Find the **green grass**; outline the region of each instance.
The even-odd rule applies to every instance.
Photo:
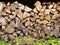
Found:
[[[23,42],[23,40],[17,37],[14,39],[14,43],[15,42],[19,44],[22,44]]]
[[[31,37],[24,37],[23,41],[24,40],[28,45],[30,44],[34,44],[34,39]]]
[[[60,45],[60,39],[59,38],[51,37],[47,40],[41,41],[37,40],[34,45]]]
[[[0,40],[0,45],[11,45],[11,43],[9,42],[7,42]]]
[[[31,43],[33,45],[60,45],[60,38],[50,37],[46,40],[40,41],[42,40],[36,40],[34,43],[34,39],[30,37],[26,37],[22,39],[21,39],[17,37],[14,39],[14,43],[15,42],[21,45],[24,41],[29,45]],[[11,43],[9,42],[7,42],[0,40],[0,45],[11,45]]]

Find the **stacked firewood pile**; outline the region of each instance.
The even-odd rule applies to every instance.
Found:
[[[16,37],[21,37],[30,36],[37,39],[41,39],[51,36],[59,37],[60,35],[60,2],[56,3],[54,2],[50,3],[52,2],[46,2],[42,3],[38,1],[35,1],[37,2],[33,5],[35,6],[34,9],[28,7],[28,6],[21,4],[16,1],[17,2],[10,3],[9,1],[6,5],[4,2],[0,2],[0,38],[5,40],[6,41],[12,40]]]

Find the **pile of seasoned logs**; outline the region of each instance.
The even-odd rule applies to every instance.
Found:
[[[41,39],[51,36],[59,37],[60,35],[60,2],[55,3],[55,2],[50,3],[52,2],[46,2],[40,3],[42,2],[36,1],[37,2],[33,5],[35,6],[34,9],[30,8],[27,6],[17,2],[17,1],[12,3],[8,2],[6,5],[4,2],[0,2],[0,38],[5,39],[3,40],[8,41],[9,38],[11,40],[15,38],[13,37],[21,37],[30,36],[37,39]]]

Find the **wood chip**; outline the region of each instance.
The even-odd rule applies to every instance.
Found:
[[[57,8],[57,4],[55,2],[54,7],[55,8]]]
[[[60,12],[60,6],[57,6],[57,10],[59,10]]]
[[[3,30],[8,33],[13,33],[15,29],[9,26],[8,26]]]
[[[35,18],[30,18],[33,23],[35,20]]]
[[[3,5],[3,7],[6,7],[7,6],[4,2]]]
[[[56,9],[51,9],[52,11],[56,11]]]
[[[14,39],[14,36],[13,35],[9,35],[9,39],[12,40]]]
[[[34,7],[33,12],[38,13],[37,9],[35,8]]]
[[[15,17],[15,15],[9,15],[10,20],[11,19],[14,19]]]
[[[8,7],[4,10],[8,13],[11,13],[10,8],[11,7]]]
[[[52,11],[50,9],[46,9],[44,13],[47,14],[48,14]]]
[[[2,30],[6,28],[6,26],[2,25]]]
[[[52,18],[53,19],[57,19],[57,15],[53,15]]]
[[[12,35],[16,37],[17,35],[17,33],[15,31]]]
[[[6,11],[2,11],[2,15],[5,16],[7,15]]]
[[[9,26],[13,28],[15,27],[15,21],[14,20],[10,21],[10,22]]]
[[[0,13],[2,11],[3,7],[3,3],[1,1],[0,3]]]
[[[17,17],[15,18],[16,26],[20,23],[20,21],[18,17]]]
[[[22,32],[20,31],[15,32],[18,34],[19,34]]]
[[[25,26],[22,24],[20,23],[15,26],[20,30],[25,30]]]
[[[44,17],[44,13],[40,13],[37,15]]]
[[[35,14],[34,17],[35,19],[40,17],[38,16],[40,15]]]
[[[26,12],[24,12],[23,17],[24,18],[28,17],[29,15],[30,17],[30,14]]]
[[[11,20],[7,15],[5,18],[7,21],[8,22],[12,21]]]
[[[24,20],[29,21],[30,19],[30,17],[26,17],[25,19],[24,17]]]
[[[49,7],[50,10],[53,6],[53,4],[51,4],[47,7]]]
[[[12,11],[13,10],[17,10],[16,9],[18,6],[18,4],[14,3],[12,3],[10,7]]]
[[[45,18],[45,19],[50,20],[51,19],[50,15],[46,15]]]
[[[25,26],[29,26],[31,23],[32,22],[29,21],[25,22]]]
[[[57,21],[55,20],[51,20],[51,22],[55,23]]]
[[[54,12],[55,15],[59,13],[58,12],[56,9]]]
[[[23,14],[21,12],[16,15],[22,20],[23,18]]]
[[[7,6],[11,5],[10,4],[10,2],[7,2]]]
[[[40,20],[41,19],[36,19],[36,23],[37,21],[39,24]]]
[[[15,14],[15,11],[10,12],[13,14]]]
[[[36,3],[34,4],[36,7],[38,11],[40,11],[42,6],[40,2],[41,1],[36,1]]]
[[[2,25],[6,25],[7,23],[6,19],[2,17],[0,19],[0,23],[2,23]]]
[[[47,20],[43,20],[38,23],[42,24],[47,24],[49,22]]]
[[[25,11],[28,12],[32,11],[32,9],[27,6],[25,6]]]
[[[24,10],[24,5],[21,4],[20,3],[18,8],[22,10]]]
[[[3,35],[4,33],[5,32],[0,32],[0,35]]]
[[[44,12],[46,8],[46,6],[43,6],[40,11],[40,12]]]
[[[8,41],[8,36],[7,35],[3,35],[2,38],[3,39],[6,41]]]

